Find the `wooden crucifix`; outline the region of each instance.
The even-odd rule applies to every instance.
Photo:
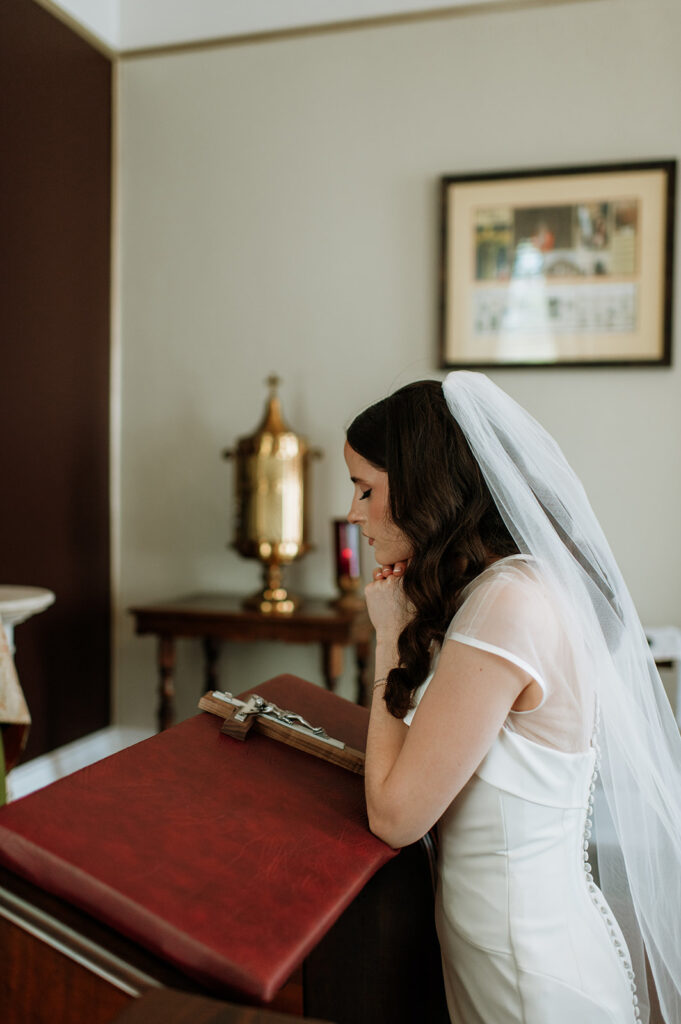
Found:
[[[341,741],[329,736],[322,727],[312,725],[296,712],[284,710],[256,694],[252,694],[246,702],[225,691],[208,691],[199,702],[199,709],[216,715],[224,719],[221,732],[236,739],[245,740],[251,729],[278,741],[361,775],[364,773],[364,753],[349,747]]]

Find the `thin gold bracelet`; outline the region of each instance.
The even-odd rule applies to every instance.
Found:
[[[374,681],[373,686],[373,690],[374,690],[380,685],[385,685],[387,682],[387,677],[383,677],[379,679]]]

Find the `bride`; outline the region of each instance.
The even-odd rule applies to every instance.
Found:
[[[650,1019],[645,967],[647,957],[666,1024],[681,1020],[681,742],[635,609],[580,484],[551,438],[528,414],[480,373],[455,372],[444,381],[411,384],[359,414],[348,429],[344,453],[355,492],[348,517],[368,537],[378,564],[365,595],[376,634],[376,669],[366,759],[366,799],[371,830],[393,847],[410,844],[437,823],[439,849],[436,917],[450,1017],[457,1024],[627,1024]],[[599,771],[604,799],[595,799]],[[591,862],[597,847],[598,875]]]

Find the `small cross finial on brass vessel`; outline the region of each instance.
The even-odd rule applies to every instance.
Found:
[[[266,380],[266,383],[274,393],[280,384],[282,379],[276,374],[270,374]]]

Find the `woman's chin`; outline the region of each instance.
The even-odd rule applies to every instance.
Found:
[[[390,551],[382,551],[374,547],[374,554],[376,561],[379,566],[392,566],[398,562],[407,562],[411,556],[400,552]]]

